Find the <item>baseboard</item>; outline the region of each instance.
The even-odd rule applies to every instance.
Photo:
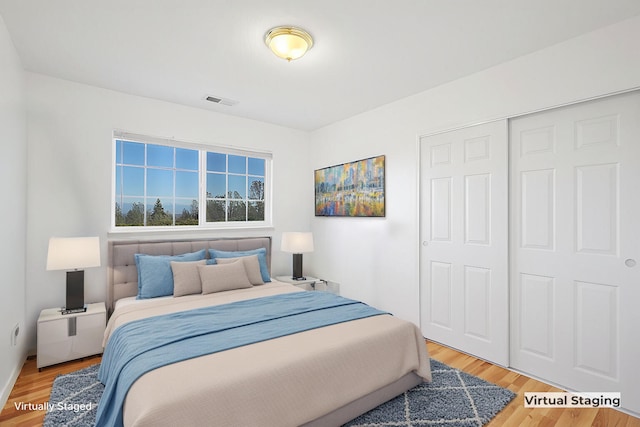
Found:
[[[19,375],[24,364],[24,359],[23,362],[17,366],[15,366],[13,371],[8,380],[3,386],[0,396],[0,411],[6,404]]]

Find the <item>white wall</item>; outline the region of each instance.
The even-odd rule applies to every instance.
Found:
[[[312,210],[312,196],[301,177],[308,173],[308,133],[236,117],[125,94],[26,72],[28,120],[28,169],[29,181],[28,202],[30,207],[27,224],[27,321],[29,350],[35,348],[35,323],[42,308],[64,306],[65,272],[45,270],[48,240],[52,236],[99,236],[102,244],[102,267],[85,270],[85,302],[105,301],[106,295],[107,238],[122,239],[122,235],[109,235],[111,193],[112,131],[116,129],[150,136],[169,137],[188,142],[229,145],[273,152],[273,208],[274,228],[242,231],[209,232],[202,231],[170,235],[176,238],[221,236],[272,235],[274,254],[272,267],[274,275],[286,273],[290,269],[291,257],[278,251],[281,232],[291,230],[309,230]],[[298,207],[300,198],[308,198],[309,215],[302,215]]]
[[[0,407],[4,406],[26,356],[25,323],[25,250],[26,227],[27,155],[26,117],[24,76],[21,63],[3,21],[0,16],[0,180],[3,189],[2,206],[0,210],[0,269],[2,273],[0,307]],[[20,332],[16,346],[12,346],[11,335],[13,327],[19,323]]]
[[[419,174],[417,136],[493,119],[508,117],[633,88],[640,88],[640,17],[636,17],[438,87],[315,131],[311,136],[312,143],[311,156],[313,169],[381,154],[386,154],[386,188],[387,210],[385,219],[342,218],[314,218],[312,224],[316,245],[314,256],[314,274],[339,282],[343,295],[364,300],[419,325],[419,243],[418,186]]]
[[[640,16],[600,30],[312,132],[311,134],[257,122],[27,73],[28,148],[27,293],[26,325],[29,349],[35,348],[35,321],[40,309],[64,304],[64,272],[45,272],[47,243],[50,236],[98,235],[102,238],[103,267],[86,270],[86,302],[105,300],[106,272],[106,241],[108,237],[111,184],[111,134],[114,129],[187,141],[238,146],[273,151],[274,161],[274,230],[203,233],[197,235],[235,236],[263,234],[274,236],[274,275],[290,271],[290,256],[278,252],[281,231],[313,229],[317,251],[305,255],[305,273],[339,282],[343,295],[361,299],[419,324],[419,245],[417,136],[490,119],[510,116],[640,86]],[[385,153],[387,165],[387,218],[313,218],[313,169]]]

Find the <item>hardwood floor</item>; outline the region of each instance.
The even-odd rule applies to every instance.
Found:
[[[57,375],[69,373],[101,362],[101,356],[95,356],[43,368],[41,372],[38,371],[35,358],[28,358],[25,362],[9,398],[0,415],[0,426],[15,427],[33,427],[42,425],[45,413],[44,411],[17,410],[15,403],[25,403],[40,404],[48,401],[54,379]]]
[[[581,408],[577,409],[565,408],[524,408],[524,392],[557,392],[562,390],[525,376],[462,353],[430,341],[427,345],[431,358],[511,390],[517,393],[517,397],[499,413],[487,426],[492,427],[530,426],[549,427],[553,426],[562,427],[640,427],[640,420],[610,408]]]
[[[561,391],[561,390],[517,373],[501,368],[484,361],[435,343],[430,342],[426,345],[432,358],[501,386],[508,388],[519,395],[489,423],[488,427],[532,426],[541,427],[583,427],[587,426],[602,427],[640,427],[640,420],[612,409],[564,409],[560,408],[542,409],[524,408],[523,397],[525,391]],[[57,375],[74,371],[100,362],[101,358],[98,356],[45,368],[39,373],[34,359],[27,359],[7,402],[0,415],[0,426],[23,427],[41,426],[44,416],[44,411],[21,411],[16,409],[15,404],[20,402],[37,404],[47,402],[53,381]]]

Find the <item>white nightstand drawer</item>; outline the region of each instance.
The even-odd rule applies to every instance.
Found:
[[[83,338],[73,340],[72,354],[77,358],[83,357],[87,355],[102,353],[102,343],[106,322],[106,316],[94,315],[92,316],[79,316],[77,319],[76,332],[76,336]]]
[[[106,324],[106,311],[104,303],[87,304],[87,312],[62,315],[59,309],[48,309],[42,311],[38,320],[37,331],[37,364],[38,368],[79,358],[101,353],[103,336]]]

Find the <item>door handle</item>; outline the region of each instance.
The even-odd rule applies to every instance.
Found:
[[[625,265],[630,268],[635,267],[636,263],[636,260],[630,258],[625,260]]]

